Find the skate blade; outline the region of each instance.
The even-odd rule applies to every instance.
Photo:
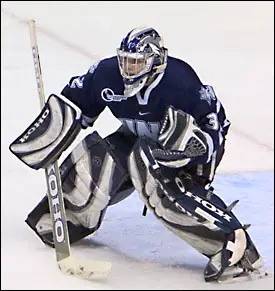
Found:
[[[269,275],[268,274],[266,270],[257,270],[253,271],[243,271],[238,273],[228,274],[223,274],[217,281],[217,282],[222,284],[227,283],[232,283],[250,281],[257,280],[263,278],[264,278]]]

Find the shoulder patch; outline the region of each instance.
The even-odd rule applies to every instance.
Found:
[[[92,65],[89,69],[89,73],[93,74],[96,69],[98,66],[100,62],[101,61],[98,61]]]
[[[215,100],[217,99],[214,91],[213,87],[209,85],[203,85],[200,90],[199,92],[200,96],[200,99],[203,100],[207,101],[210,106],[211,106],[211,100]]]

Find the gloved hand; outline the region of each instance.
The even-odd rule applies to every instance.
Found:
[[[171,106],[169,106],[159,133],[158,142],[161,148],[157,148],[152,151],[154,156],[159,163],[163,165],[176,168],[184,166],[206,153],[208,150],[208,146],[206,137],[201,129],[197,125],[193,116],[180,110],[177,110]]]

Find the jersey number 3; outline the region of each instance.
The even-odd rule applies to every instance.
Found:
[[[217,114],[213,112],[213,113],[208,114],[207,117],[209,120],[209,124],[207,124],[207,128],[208,127],[214,130],[218,130],[219,128],[219,124]]]

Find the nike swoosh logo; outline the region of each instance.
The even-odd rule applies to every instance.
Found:
[[[150,112],[139,112],[139,115],[146,115],[150,114]]]

